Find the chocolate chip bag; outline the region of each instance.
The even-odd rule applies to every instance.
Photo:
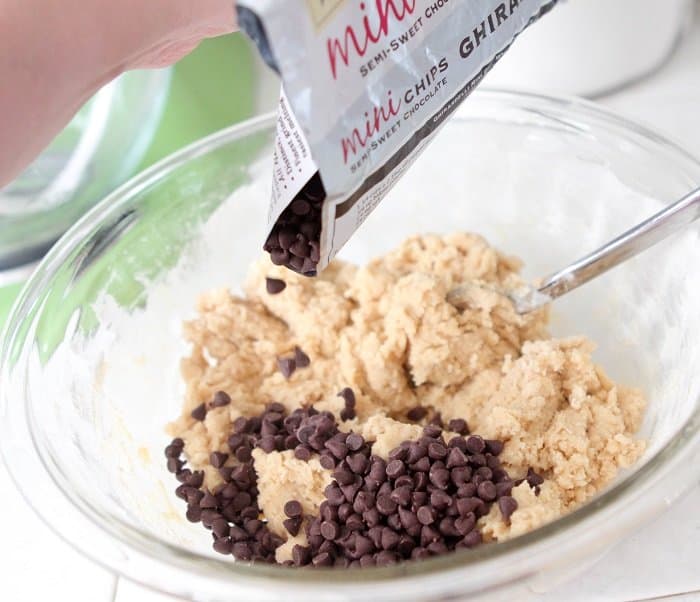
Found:
[[[477,85],[522,30],[550,9],[558,0],[238,0],[239,23],[257,45],[264,60],[281,76],[283,87],[279,108],[274,156],[273,192],[269,212],[269,236],[264,245],[273,262],[310,276],[323,269],[420,153],[442,124]]]

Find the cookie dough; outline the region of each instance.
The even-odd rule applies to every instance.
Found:
[[[305,405],[340,415],[345,403],[337,392],[349,386],[356,395],[356,418],[340,423],[340,429],[359,433],[374,443],[372,453],[384,457],[402,441],[419,438],[424,422],[439,416],[445,424],[458,417],[466,420],[472,433],[505,442],[500,459],[512,478],[524,478],[529,468],[544,476],[544,483],[534,490],[524,481],[512,490],[519,507],[506,522],[496,506],[477,523],[485,540],[500,541],[525,533],[578,507],[610,482],[620,468],[632,465],[643,451],[645,442],[635,438],[646,403],[640,391],[612,382],[592,360],[593,343],[582,337],[552,339],[547,332],[547,309],[519,316],[507,298],[496,291],[520,286],[519,260],[500,254],[478,235],[461,233],[446,236],[413,236],[387,255],[360,268],[337,260],[317,278],[307,278],[271,264],[267,258],[253,265],[242,297],[221,289],[202,295],[196,317],[185,324],[184,333],[192,353],[181,361],[186,389],[182,415],[167,428],[170,435],[181,438],[190,468],[205,471],[204,486],[212,491],[223,484],[219,471],[210,465],[211,452],[228,452],[227,440],[236,417],[258,415],[271,400],[282,404],[290,411]],[[305,463],[289,452],[253,450],[259,493],[258,502],[271,531],[288,542],[276,549],[278,562],[289,558],[294,544],[305,542],[304,530],[292,538],[282,526],[285,502],[298,499],[307,515],[317,515],[332,474],[313,459]],[[310,364],[285,378],[277,359],[293,356],[297,347],[309,356]],[[192,417],[192,410],[209,402],[217,391],[229,393],[232,403],[209,409],[202,421]],[[467,308],[458,309],[445,300],[449,290],[465,283],[471,284]],[[418,425],[406,416],[414,407],[428,410]],[[287,285],[268,293],[267,278],[279,279]]]

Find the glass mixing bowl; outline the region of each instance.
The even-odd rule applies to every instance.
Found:
[[[10,184],[0,189],[0,270],[22,265],[35,260],[91,207],[131,176],[147,150],[160,120],[169,91],[172,69],[131,71],[106,85],[88,101],[45,151]]]
[[[90,558],[124,576],[162,591],[203,601],[307,598],[317,600],[457,599],[475,593],[514,597],[551,588],[668,506],[700,477],[700,311],[698,229],[690,229],[553,304],[553,334],[586,334],[599,343],[596,358],[616,380],[644,387],[650,402],[641,435],[650,441],[643,459],[584,507],[538,530],[508,542],[385,569],[303,570],[238,563],[212,553],[208,533],[183,519],[184,509],[172,493],[175,483],[164,467],[165,423],[178,415],[182,392],[177,360],[186,352],[180,337],[180,320],[192,314],[198,293],[213,286],[239,288],[248,264],[258,256],[263,237],[269,192],[274,116],[265,116],[218,133],[163,161],[106,199],[68,232],[42,262],[17,301],[2,340],[0,442],[8,467],[27,501],[53,530]],[[478,231],[500,248],[525,259],[527,277],[541,276],[592,248],[700,184],[700,164],[675,145],[645,129],[583,102],[498,92],[480,92],[468,101],[358,232],[340,256],[362,262],[417,232]]]

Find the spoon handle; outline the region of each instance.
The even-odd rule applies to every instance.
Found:
[[[539,287],[538,292],[554,299],[616,266],[627,259],[638,254],[664,239],[700,217],[700,189],[696,189],[687,195],[636,226],[617,237],[608,243],[561,270],[547,277]]]

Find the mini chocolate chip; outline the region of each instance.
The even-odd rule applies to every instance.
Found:
[[[189,504],[193,504],[199,505],[199,503],[204,496],[205,495],[203,491],[190,487],[187,500]]]
[[[319,512],[321,519],[327,521],[337,521],[339,516],[339,507],[330,505],[327,500],[320,504]]]
[[[283,249],[273,249],[270,253],[270,258],[273,264],[278,265],[284,265],[290,260],[290,256],[289,252]]]
[[[441,511],[447,508],[452,502],[452,497],[445,492],[440,490],[435,490],[430,495],[430,504],[437,510]]]
[[[246,439],[246,435],[239,433],[235,433],[228,437],[227,442],[231,450],[235,452],[235,449],[244,443]],[[236,424],[234,421],[234,428],[236,428]]]
[[[408,449],[408,453],[406,458],[406,462],[410,464],[414,464],[427,455],[428,451],[428,446],[421,442],[412,442]]]
[[[233,543],[229,537],[223,537],[218,539],[213,542],[213,549],[217,552],[223,554],[231,554],[233,547]]]
[[[285,503],[284,507],[284,511],[285,515],[289,518],[295,518],[301,516],[303,512],[302,506],[300,502],[296,500],[292,500]]]
[[[429,473],[429,479],[432,484],[440,489],[446,489],[450,481],[451,475],[450,471],[445,468],[436,468],[434,464]]]
[[[442,429],[444,426],[441,413],[436,411],[430,421],[430,425],[436,426]]]
[[[266,453],[270,453],[277,450],[277,445],[274,436],[262,436],[257,445],[262,450]]]
[[[424,427],[423,431],[423,435],[428,438],[434,439],[440,436],[443,430],[437,425],[431,424]]]
[[[474,527],[476,523],[476,517],[474,513],[469,513],[455,519],[454,526],[460,536],[464,536],[470,532]]]
[[[508,495],[504,495],[498,499],[498,506],[504,520],[504,521],[508,522],[510,518],[513,513],[518,508],[518,504],[516,500],[512,497]]]
[[[383,459],[379,458],[372,458],[371,465],[369,475],[370,477],[380,483],[384,482],[386,479],[386,463]]]
[[[426,505],[429,500],[429,493],[424,491],[416,491],[411,494],[412,506],[414,510],[421,506]]]
[[[496,483],[497,496],[500,497],[504,496],[510,496],[512,492],[513,486],[514,484],[512,480],[507,480]]]
[[[396,532],[389,528],[383,528],[380,542],[381,544],[381,548],[385,550],[392,550],[396,548],[400,540],[400,536]]]
[[[365,443],[364,439],[361,435],[354,433],[350,433],[347,438],[345,443],[350,451],[357,451],[361,449]]]
[[[302,198],[298,198],[292,202],[289,206],[289,210],[296,215],[301,216],[307,215],[311,210],[311,204],[306,200]]]
[[[432,524],[436,518],[436,514],[435,509],[428,506],[421,506],[416,513],[416,517],[421,524],[426,525]]]
[[[237,487],[233,483],[229,483],[222,489],[221,494],[222,498],[227,499],[232,499],[239,491]]]
[[[473,512],[483,504],[482,500],[478,498],[472,497],[467,498],[459,498],[456,502],[456,506],[461,516],[465,516]]]
[[[531,468],[528,468],[526,479],[530,487],[533,488],[543,484],[545,479]]]
[[[180,446],[176,446],[171,443],[170,445],[166,446],[165,450],[165,454],[166,458],[178,458],[184,449]]]
[[[354,512],[353,505],[345,501],[337,507],[337,519],[344,523]]]
[[[360,566],[363,568],[371,567],[372,566],[376,566],[376,560],[372,554],[364,554],[359,560]]]
[[[391,528],[397,531],[399,531],[403,528],[400,517],[399,517],[398,513],[390,514],[386,519],[386,524]]]
[[[365,527],[361,516],[357,514],[351,514],[345,522],[345,525],[348,530],[353,531],[361,530]]]
[[[414,489],[418,491],[422,491],[426,489],[429,483],[429,480],[427,472],[418,472],[414,474]]]
[[[409,420],[416,422],[420,421],[427,415],[428,411],[427,409],[421,406],[417,406],[407,411],[406,416]]]
[[[429,443],[428,450],[428,454],[431,459],[436,460],[440,460],[444,459],[447,455],[447,450],[445,446],[437,442]]]
[[[405,474],[406,470],[404,463],[399,459],[393,459],[387,464],[386,469],[386,473],[389,478],[395,479]]]
[[[231,402],[231,397],[224,391],[221,390],[216,392],[211,402],[211,406],[215,408],[223,407],[229,405]]]
[[[166,464],[167,470],[171,473],[176,474],[181,470],[184,463],[183,461],[176,458],[168,458]]]
[[[334,522],[328,521],[323,521],[320,528],[321,530],[321,534],[325,539],[330,540],[335,540],[339,536],[340,532],[340,528],[338,524]]]
[[[475,474],[479,475],[482,479],[489,481],[493,480],[493,474],[491,470],[488,466],[478,468],[475,472]]]
[[[292,548],[292,557],[293,561],[296,566],[303,566],[308,565],[311,561],[311,548],[297,544]]]
[[[233,425],[235,434],[242,434],[248,431],[248,427],[249,421],[246,417],[240,416],[234,420]]]
[[[397,508],[397,504],[393,501],[389,495],[381,495],[376,498],[376,507],[378,511],[382,514],[386,516],[393,514]]]
[[[354,502],[355,497],[362,485],[362,481],[361,477],[357,476],[354,481],[354,482],[346,485],[342,485],[341,488],[346,499],[350,503]]]
[[[346,421],[354,419],[356,416],[356,412],[352,409],[344,408],[340,413],[340,417],[342,421]]]
[[[455,526],[455,519],[451,517],[445,517],[440,520],[438,527],[439,532],[447,537],[454,537],[459,536],[459,533]]]
[[[176,496],[183,500],[187,500],[188,498],[189,493],[192,489],[192,488],[184,484],[179,486],[178,486],[175,491]]]
[[[191,417],[198,421],[203,421],[206,417],[207,411],[206,406],[203,402],[191,411]]]
[[[355,474],[362,475],[364,474],[366,470],[368,465],[368,461],[367,457],[360,453],[355,453],[357,454],[350,455],[346,458],[346,462],[350,468]]]
[[[252,500],[251,495],[245,491],[241,491],[233,498],[231,502],[231,506],[236,510],[242,510],[246,507],[250,505]]]
[[[331,555],[326,552],[322,552],[324,553],[320,553],[313,557],[312,562],[314,566],[328,567],[333,565],[333,559]]]
[[[468,452],[467,448],[466,441],[463,437],[453,437],[448,443],[448,448],[457,448],[464,453]]]
[[[201,515],[202,511],[200,507],[196,506],[189,506],[186,512],[186,517],[188,521],[195,523],[201,521]]]
[[[405,508],[399,506],[398,510],[398,514],[402,525],[406,530],[414,526],[419,522],[417,518],[416,514]]]
[[[229,535],[230,528],[228,521],[224,518],[216,519],[212,524],[212,530],[216,537],[221,538]]]
[[[244,528],[250,535],[254,535],[263,528],[263,522],[257,519],[249,519],[244,522]]]
[[[249,506],[240,511],[240,515],[242,519],[254,519],[258,518],[259,514],[260,514],[259,509],[255,506]]]
[[[221,452],[214,452],[210,454],[210,463],[213,467],[217,468],[221,468],[225,463],[228,458],[228,454]]]
[[[281,293],[286,287],[286,283],[284,280],[268,277],[266,277],[266,287],[267,293],[271,295],[275,295]]]
[[[391,500],[397,504],[401,506],[406,506],[410,503],[412,490],[410,486],[405,485],[395,488],[390,495]]]
[[[304,461],[308,461],[312,455],[311,451],[308,446],[301,444],[297,445],[294,451],[295,458]]]
[[[253,553],[250,545],[246,542],[241,541],[234,543],[232,548],[232,552],[236,559],[247,561],[252,559]]]
[[[339,487],[337,483],[332,483],[324,489],[324,493],[330,505],[338,506],[346,501],[345,496],[342,491]]]
[[[460,541],[458,545],[462,547],[472,548],[481,543],[482,539],[480,532],[475,529],[469,533]]]
[[[486,466],[486,459],[484,454],[474,453],[469,457],[469,461],[472,466],[477,467]]]
[[[449,431],[457,433],[461,435],[465,435],[469,432],[467,423],[464,419],[459,418],[453,419],[448,422],[448,427],[447,427]]]
[[[336,465],[336,461],[331,453],[325,453],[320,455],[319,462],[324,469],[331,470],[335,469]]]
[[[353,484],[355,480],[355,476],[352,471],[348,470],[346,465],[342,463],[334,472],[333,470],[332,476],[341,486]]]
[[[289,379],[296,370],[296,363],[294,358],[283,358],[281,357],[277,359],[278,368],[283,375],[285,379]]]
[[[403,446],[399,446],[392,449],[388,454],[388,458],[389,462],[395,460],[399,460],[404,461],[408,456],[408,448]]]
[[[485,440],[486,448],[487,451],[497,457],[503,450],[504,445],[502,441],[496,440]]]
[[[205,494],[201,500],[199,504],[201,508],[206,509],[212,509],[218,507],[218,502],[215,496],[208,492],[205,492]]]
[[[466,440],[466,446],[468,451],[473,454],[479,454],[484,451],[485,447],[485,442],[480,436],[476,435],[471,435]]]
[[[362,514],[367,511],[374,507],[375,501],[375,497],[372,493],[364,491],[359,491],[357,494],[353,503],[353,507],[355,511]]]
[[[337,548],[332,540],[323,540],[318,547],[318,553],[326,553],[330,554],[332,558],[336,556],[337,552]]]
[[[387,566],[392,565],[397,563],[399,559],[395,553],[387,550],[383,550],[376,554],[376,562],[377,566]]]
[[[462,467],[467,465],[467,458],[463,452],[457,447],[453,447],[449,452],[446,463],[447,468],[451,469],[457,467]]]
[[[215,520],[219,519],[222,515],[218,512],[212,509],[203,509],[201,513],[201,518],[202,522],[206,527],[210,528]]]
[[[302,349],[297,346],[294,350],[294,359],[296,368],[307,368],[310,364],[310,358]]]
[[[236,450],[235,455],[236,459],[241,462],[247,462],[251,460],[252,456],[252,452],[251,448],[246,445],[242,445]]]
[[[203,484],[204,476],[204,471],[194,471],[188,479],[187,484],[192,487],[199,488]]]
[[[351,409],[355,407],[356,402],[356,398],[354,392],[351,388],[347,387],[338,392],[338,396],[344,399],[345,404],[346,408]]]
[[[332,453],[334,457],[340,460],[344,459],[348,453],[348,448],[346,444],[334,438],[332,438],[325,442],[325,447]]]
[[[496,499],[497,495],[497,490],[495,484],[490,481],[485,481],[478,485],[477,490],[478,497],[487,502],[490,502]]]
[[[420,547],[415,547],[411,553],[411,559],[416,560],[420,560],[428,558],[430,554],[426,548]]]
[[[418,460],[410,465],[411,470],[418,472],[428,472],[431,467],[430,457],[424,456]]]
[[[487,452],[486,457],[486,465],[493,470],[500,469],[501,467],[501,463],[499,458]]]
[[[366,511],[362,513],[362,517],[366,525],[370,528],[375,526],[379,524],[381,520],[380,514],[376,507],[373,507]]]
[[[421,546],[425,547],[431,543],[440,539],[440,533],[433,527],[429,525],[424,525],[421,529],[420,534],[420,538]]]

